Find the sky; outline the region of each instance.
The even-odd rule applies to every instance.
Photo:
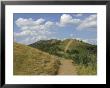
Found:
[[[14,13],[13,17],[14,31],[14,42],[16,42],[28,45],[29,44],[31,44],[40,40],[42,40],[57,39],[62,40],[70,38],[84,41],[85,42],[92,44],[97,44],[97,14],[95,13]]]

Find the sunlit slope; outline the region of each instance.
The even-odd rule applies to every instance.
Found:
[[[57,71],[59,67],[60,62],[59,62],[58,58],[49,54],[44,52],[37,49],[35,49],[31,47],[24,45],[16,43],[14,43],[14,58],[13,62],[14,60],[14,67],[13,65],[14,72],[13,70],[14,75],[53,75],[57,74]]]

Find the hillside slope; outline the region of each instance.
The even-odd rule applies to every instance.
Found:
[[[97,72],[97,46],[95,45],[89,44],[79,40],[73,39],[66,39],[62,41],[60,40],[54,39],[50,39],[52,40],[41,40],[29,45],[30,46],[34,48],[36,48],[42,51],[44,51],[52,55],[53,55],[63,58],[68,59],[72,59],[75,63],[76,64],[77,64],[79,68],[78,67],[79,71],[78,69],[78,74],[82,74],[86,75],[87,74],[91,75],[92,74],[96,74]]]
[[[31,47],[24,45],[16,43],[14,43],[14,63],[13,70],[14,68],[13,73],[15,75],[53,75],[57,74],[57,72],[59,67],[60,61],[59,63],[58,57],[51,55],[47,53],[41,51],[37,49],[35,49]]]

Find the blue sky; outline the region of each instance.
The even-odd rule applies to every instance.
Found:
[[[97,44],[97,14],[93,13],[14,13],[13,17],[14,21],[13,20],[14,26],[14,41],[19,43],[26,44],[30,44],[40,40],[57,39],[63,40],[69,38],[77,39],[80,40],[84,40],[82,41],[87,42],[93,44]]]

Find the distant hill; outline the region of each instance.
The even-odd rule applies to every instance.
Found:
[[[58,59],[60,59],[56,56],[54,56],[39,50],[31,47],[29,46],[24,45],[22,44],[14,43],[14,64],[13,68],[14,70],[13,74],[16,75],[53,75],[57,74],[57,69],[58,71],[59,65],[60,63]]]
[[[56,55],[60,57],[63,57],[68,59],[72,57],[70,56],[74,54],[79,54],[83,53],[84,55],[84,51],[86,55],[87,53],[92,54],[96,54],[97,52],[97,46],[95,45],[93,45],[86,43],[85,42],[74,39],[67,39],[62,41],[60,40],[53,39],[49,40],[41,40],[32,44],[28,45],[34,48],[36,48],[43,51],[47,52],[51,54]]]
[[[96,74],[97,62],[97,47],[96,45],[92,45],[79,40],[73,39],[66,39],[62,41],[60,40],[54,39],[50,39],[52,40],[41,40],[29,45],[30,46],[34,48],[36,48],[44,52],[46,52],[50,54],[55,55],[59,57],[61,57],[67,59],[71,59],[75,61],[75,63],[79,65],[84,68],[84,67],[88,67],[89,65],[89,70],[90,68],[92,72],[93,70],[93,73],[89,72],[92,74]],[[88,71],[88,68],[87,69]]]

